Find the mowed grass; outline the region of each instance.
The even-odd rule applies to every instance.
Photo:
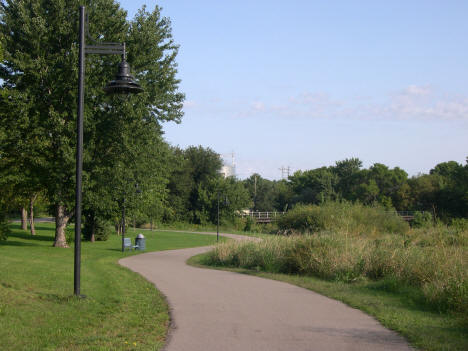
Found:
[[[158,350],[163,347],[169,322],[168,307],[164,298],[153,285],[135,273],[118,265],[118,259],[141,252],[121,252],[121,238],[113,234],[107,242],[82,243],[81,293],[87,296],[82,300],[73,296],[73,280],[74,252],[73,247],[66,249],[53,247],[54,225],[41,223],[36,225],[37,235],[32,237],[15,223],[11,225],[13,233],[7,240],[0,243],[0,350]],[[216,236],[168,232],[129,230],[128,236],[134,238],[139,231],[146,236],[147,252],[209,245],[216,243]]]

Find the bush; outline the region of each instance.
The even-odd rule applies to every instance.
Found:
[[[66,226],[65,231],[65,235],[67,244],[70,245],[73,243],[74,243],[75,237],[75,228],[70,226]]]
[[[328,202],[321,205],[298,205],[283,216],[279,218],[278,223],[280,233],[291,234],[309,234],[324,231],[332,231],[355,235],[371,235],[389,233],[395,233],[402,234],[408,232],[409,226],[397,213],[387,211],[381,207],[373,207],[367,206],[357,203],[353,204],[348,202]]]
[[[411,226],[414,228],[427,228],[433,225],[433,219],[432,215],[428,212],[415,212],[413,221],[411,222]]]

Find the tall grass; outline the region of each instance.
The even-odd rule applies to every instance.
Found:
[[[388,233],[396,233],[403,234],[409,230],[408,224],[399,216],[395,213],[386,211],[384,208],[376,206],[370,207],[357,203],[353,203],[345,202],[328,202],[321,205],[299,205],[278,219],[278,226],[280,231],[286,234],[309,234],[322,231],[329,231],[345,233],[356,235],[361,234],[372,235]]]
[[[459,231],[440,226],[429,230],[413,230],[405,234],[365,235],[358,230],[352,234],[340,232],[323,232],[313,235],[274,236],[259,242],[234,242],[220,245],[208,255],[206,264],[240,267],[275,273],[289,273],[315,276],[324,279],[350,282],[361,279],[382,280],[389,289],[413,288],[421,301],[441,311],[453,310],[468,314],[468,231]]]

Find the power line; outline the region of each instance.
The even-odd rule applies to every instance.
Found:
[[[290,166],[284,167],[283,165],[282,167],[278,169],[281,171],[281,179],[285,179],[285,174],[287,175],[287,179],[288,177],[289,179],[291,168]]]

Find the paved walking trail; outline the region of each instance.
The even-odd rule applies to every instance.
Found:
[[[139,273],[154,284],[166,296],[171,309],[172,324],[168,336],[167,351],[316,351],[338,350],[375,351],[386,350],[390,351],[412,350],[402,337],[380,325],[376,320],[360,311],[308,290],[285,283],[231,272],[197,268],[186,265],[186,260],[192,256],[210,250],[208,247],[155,252],[128,257],[118,261],[123,265]],[[234,235],[225,235],[238,240],[243,237]]]

